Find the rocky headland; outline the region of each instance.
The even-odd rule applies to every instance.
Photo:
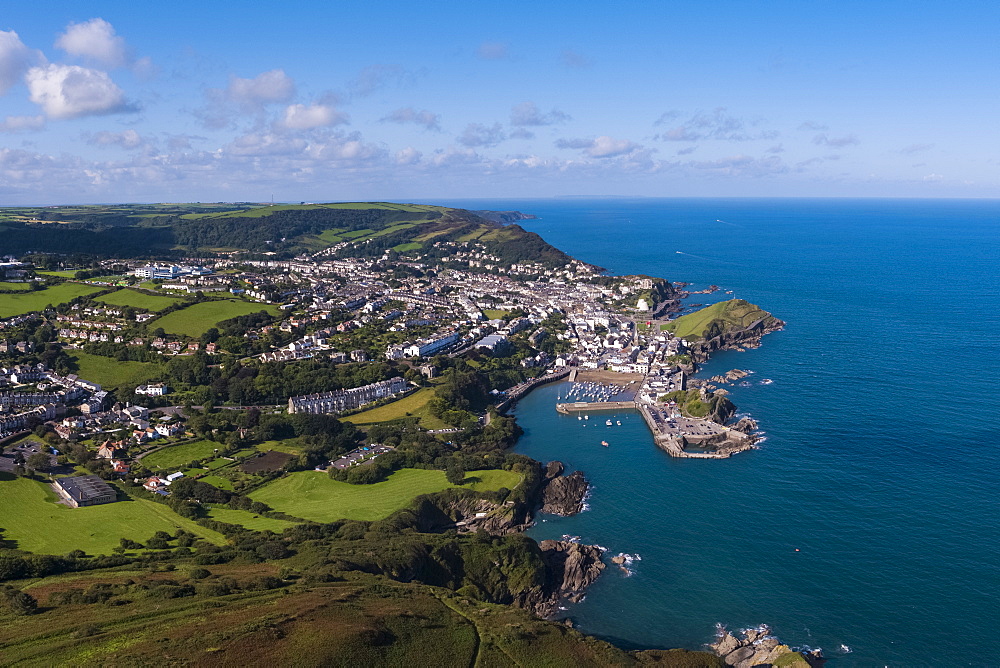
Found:
[[[723,627],[719,628],[715,643],[709,645],[713,652],[723,660],[726,665],[736,668],[766,668],[772,666],[780,666],[784,668],[820,668],[825,662],[820,651],[796,652],[773,636],[770,629],[766,624],[761,626],[741,631],[739,636],[730,632]]]
[[[559,605],[564,599],[574,603],[582,601],[587,588],[599,577],[606,566],[602,559],[603,550],[597,546],[580,544],[572,541],[543,540],[539,544],[547,569],[548,577],[545,588],[529,590],[525,599],[516,603],[521,606],[529,609],[542,618],[550,618],[558,614]]]
[[[569,475],[563,476],[564,466],[560,461],[548,462],[546,469],[545,480],[541,495],[541,512],[565,516],[572,516],[582,511],[587,493],[590,485],[582,471],[576,471]]]

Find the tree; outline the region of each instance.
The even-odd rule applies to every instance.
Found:
[[[7,608],[15,615],[30,615],[37,611],[37,600],[31,595],[11,587],[7,586],[2,591],[2,595]]]
[[[463,484],[465,477],[465,470],[462,464],[459,460],[452,458],[448,463],[446,470],[446,479],[451,483],[457,485]]]
[[[29,456],[26,461],[27,467],[35,471],[41,471],[50,467],[50,456],[39,451],[39,453],[35,453]]]

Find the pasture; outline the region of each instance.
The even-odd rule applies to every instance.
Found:
[[[215,300],[197,303],[182,309],[172,312],[153,321],[151,325],[153,329],[161,327],[168,333],[198,338],[208,330],[222,321],[249,314],[264,311],[276,316],[278,311],[275,306],[236,300]]]
[[[40,310],[49,305],[55,305],[68,302],[77,297],[101,291],[104,287],[65,282],[42,290],[13,294],[0,294],[0,319]]]
[[[217,507],[207,508],[208,517],[213,520],[230,524],[239,525],[251,530],[260,531],[268,530],[279,533],[286,528],[294,525],[294,523],[286,520],[276,519],[260,516],[248,511]]]
[[[98,383],[103,386],[118,387],[144,384],[158,377],[162,370],[162,364],[130,361],[120,361],[107,357],[90,354],[75,350],[70,353],[70,357],[75,360],[78,368],[76,373],[83,379]]]
[[[175,470],[185,467],[189,462],[214,457],[216,449],[223,449],[223,445],[212,441],[204,440],[197,440],[189,442],[171,445],[142,457],[141,463],[150,469]]]
[[[223,536],[175,514],[165,505],[142,499],[134,499],[108,504],[78,508],[70,508],[56,502],[57,496],[50,486],[42,482],[25,478],[12,479],[8,474],[0,474],[0,507],[8,509],[0,520],[4,540],[15,541],[17,549],[43,554],[64,554],[77,548],[91,554],[110,554],[123,537],[143,543],[159,530],[173,534],[180,528],[218,544],[226,542]]]
[[[402,469],[389,476],[387,480],[369,485],[355,485],[331,479],[325,472],[313,471],[298,472],[284,476],[249,494],[253,500],[262,502],[279,511],[302,518],[320,522],[329,522],[340,519],[371,520],[381,519],[406,506],[417,496],[443,491],[456,486],[448,482],[442,470]],[[468,483],[461,488],[477,491],[492,491],[505,487],[512,489],[522,480],[518,474],[503,470],[470,471],[466,477]]]
[[[176,297],[153,295],[129,289],[123,289],[101,297],[95,300],[105,304],[126,307],[131,307],[156,312],[183,301]]]

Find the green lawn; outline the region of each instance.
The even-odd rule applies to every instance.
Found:
[[[393,250],[400,253],[404,253],[415,250],[421,249],[423,246],[423,244],[418,242],[410,242],[408,243],[404,243],[393,247]]]
[[[505,310],[485,309],[484,308],[483,313],[486,318],[490,320],[497,319],[502,319],[506,317],[510,312]]]
[[[30,289],[30,285],[27,283],[19,283],[4,281],[0,281],[0,290],[15,291],[26,291]]]
[[[371,520],[381,519],[406,506],[418,495],[438,492],[454,487],[440,470],[403,469],[394,473],[385,481],[369,485],[353,485],[331,479],[325,472],[311,471],[293,473],[278,479],[251,493],[250,498],[264,503],[281,512],[319,522],[328,522],[340,519]],[[462,487],[478,491],[496,490],[502,487],[515,488],[522,478],[516,473],[503,470],[484,470],[467,473],[467,480],[477,480]]]
[[[672,332],[675,336],[689,340],[698,340],[720,332],[740,330],[761,319],[769,322],[775,320],[770,314],[755,305],[740,299],[735,299],[717,303],[678,318],[662,326],[661,330]]]
[[[272,440],[263,442],[256,445],[257,449],[262,452],[273,450],[285,453],[297,455],[301,454],[303,450],[303,445],[297,438],[282,440]]]
[[[93,355],[79,351],[72,351],[69,356],[77,361],[78,369],[77,374],[82,378],[103,385],[114,387],[144,384],[158,377],[162,371],[162,364],[147,362],[119,361],[108,357]]]
[[[149,311],[158,311],[180,302],[181,299],[174,297],[151,295],[131,289],[122,289],[99,298],[97,301],[107,304],[125,307],[129,306]]]
[[[81,549],[90,554],[110,554],[123,537],[145,543],[156,531],[162,530],[172,534],[178,529],[184,529],[218,544],[224,544],[224,537],[175,514],[165,505],[142,499],[130,500],[90,507],[72,508],[56,503],[56,494],[47,484],[26,478],[11,479],[7,474],[0,478],[0,507],[5,509],[0,524],[5,539],[16,541],[18,549],[45,554],[64,554],[74,549]]]
[[[182,467],[195,460],[204,459],[215,455],[215,449],[223,449],[223,445],[212,441],[202,440],[198,440],[176,445],[172,445],[152,453],[143,457],[141,461],[146,467],[171,470]]]
[[[259,531],[269,530],[278,533],[295,524],[289,521],[259,516],[248,511],[225,508],[213,507],[208,509],[208,516],[214,520],[230,524],[240,525],[248,529]]]
[[[72,270],[49,271],[36,271],[35,273],[39,275],[60,277],[65,278],[74,278],[77,273],[81,269],[70,269]]]
[[[188,307],[172,312],[153,321],[150,327],[154,329],[160,327],[169,333],[188,336],[197,338],[221,321],[263,310],[276,316],[279,312],[276,306],[236,300],[217,300],[198,303]]]
[[[358,425],[363,425],[389,421],[406,417],[415,416],[420,418],[420,425],[428,429],[445,429],[448,425],[438,418],[431,415],[427,405],[434,396],[435,388],[423,388],[398,400],[385,405],[342,418],[342,420]]]
[[[6,318],[12,316],[40,310],[46,306],[68,302],[76,297],[90,294],[106,289],[100,286],[93,286],[66,282],[42,290],[17,294],[0,294],[0,318]]]
[[[214,486],[220,489],[228,491],[234,491],[234,487],[231,481],[218,475],[208,475],[198,478],[198,482],[203,482]]]

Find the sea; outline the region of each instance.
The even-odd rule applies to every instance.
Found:
[[[757,419],[766,436],[758,449],[723,460],[672,459],[658,449],[637,413],[593,414],[588,421],[557,414],[554,407],[566,384],[543,385],[521,401],[514,412],[525,433],[516,450],[541,461],[559,460],[587,475],[593,487],[585,511],[570,519],[543,515],[529,534],[538,539],[572,536],[629,557],[628,573],[611,564],[583,601],[564,610],[581,630],[629,648],[704,648],[720,623],[733,630],[767,623],[784,643],[797,648],[822,648],[832,667],[998,665],[988,639],[1000,630],[1000,454],[996,407],[1000,359],[1000,200],[802,199],[649,199],[454,200],[450,205],[476,209],[518,210],[538,217],[519,224],[572,255],[616,274],[644,274],[723,289],[713,295],[692,295],[690,305],[737,297],[759,305],[788,323],[785,330],[767,335],[758,350],[718,352],[699,374],[704,377],[736,368],[752,371],[745,383],[728,388],[741,413]]]

